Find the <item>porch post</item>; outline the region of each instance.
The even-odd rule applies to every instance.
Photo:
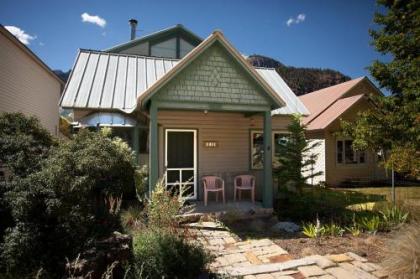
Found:
[[[133,127],[133,147],[135,154],[135,162],[137,166],[139,163],[139,128],[137,125]]]
[[[156,104],[152,99],[149,113],[150,117],[149,124],[150,141],[149,160],[149,194],[153,191],[156,184],[158,180],[158,132],[157,115],[158,109]]]
[[[272,124],[271,111],[265,111],[264,114],[264,140],[263,138],[264,146],[264,176],[263,183],[264,181],[263,194],[263,206],[266,208],[273,208],[273,197],[272,174]]]

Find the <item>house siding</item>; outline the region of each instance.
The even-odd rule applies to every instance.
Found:
[[[160,90],[156,97],[157,101],[206,103],[245,105],[254,105],[269,106],[269,101],[258,88],[254,81],[251,80],[228,55],[226,51],[217,43],[208,48],[203,54]]]
[[[164,141],[165,129],[197,129],[198,171],[198,179],[205,175],[217,175],[223,177],[226,183],[226,191],[227,197],[231,199],[233,196],[233,177],[238,174],[249,173],[256,175],[257,185],[257,198],[261,198],[262,182],[262,170],[250,170],[250,130],[263,130],[263,116],[257,115],[250,117],[246,117],[241,113],[215,112],[209,112],[206,114],[201,111],[181,111],[163,110],[158,112],[159,136],[159,175],[162,176],[164,172]],[[291,119],[287,116],[277,116],[273,118],[273,131],[285,131]],[[215,148],[204,148],[204,141],[217,141],[219,147]],[[202,186],[200,182],[198,185],[198,198],[202,200]]]
[[[59,106],[58,106],[61,90],[61,86],[60,82],[41,66],[24,51],[9,39],[0,33],[0,112],[21,112],[27,115],[32,115],[38,117],[45,128],[49,130],[52,134],[57,135],[59,116]]]
[[[386,177],[384,169],[377,164],[376,155],[372,152],[366,152],[366,163],[362,164],[338,164],[336,161],[336,141],[338,137],[336,134],[340,129],[340,120],[336,120],[325,132],[326,158],[325,165],[326,163],[326,181],[329,186],[339,186],[344,181],[348,179],[352,179],[365,178],[371,180],[375,180],[382,179]],[[351,122],[355,121],[358,111],[364,111],[370,108],[370,104],[365,100],[355,105],[342,115],[342,119]]]

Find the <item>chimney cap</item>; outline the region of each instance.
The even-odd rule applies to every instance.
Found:
[[[129,23],[132,24],[136,24],[139,22],[137,20],[132,18],[132,19],[129,20]]]

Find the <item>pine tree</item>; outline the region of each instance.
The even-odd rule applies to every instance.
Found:
[[[278,176],[279,189],[286,186],[289,190],[295,188],[298,193],[302,193],[302,188],[306,185],[309,180],[322,174],[322,172],[314,172],[314,165],[317,159],[317,154],[313,153],[313,149],[321,143],[313,143],[308,140],[305,135],[306,126],[301,123],[301,115],[293,115],[292,120],[288,127],[289,135],[287,139],[284,143],[276,143],[276,157],[277,155],[281,166],[274,172]]]
[[[353,147],[357,150],[364,150],[369,149],[384,154],[385,166],[389,168],[393,167],[397,171],[410,174],[416,178],[420,173],[420,47],[420,0],[376,0],[384,12],[375,14],[374,20],[380,28],[369,31],[373,39],[372,43],[380,53],[391,57],[390,62],[374,61],[369,69],[373,77],[378,81],[380,86],[387,89],[391,92],[391,96],[382,96],[372,99],[376,108],[360,113],[358,120],[354,123],[343,122],[342,126],[344,133],[353,138]]]

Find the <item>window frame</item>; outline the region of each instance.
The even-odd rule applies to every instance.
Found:
[[[351,141],[351,147],[353,143],[353,139],[347,138],[337,138],[335,142],[335,161],[337,165],[342,166],[352,166],[365,165],[367,162],[367,155],[366,151],[356,151],[352,149],[353,155],[353,162],[346,162],[346,142]],[[341,142],[342,151],[341,154],[341,162],[339,162],[338,157],[339,154],[338,149],[339,142]],[[363,159],[364,157],[364,162],[360,162],[361,155],[362,153],[364,154]]]
[[[253,163],[253,145],[254,135],[257,134],[264,134],[264,131],[262,130],[250,130],[250,135],[249,140],[250,138],[249,151],[249,157],[250,163],[249,161],[250,170],[263,170],[264,167],[255,167]],[[275,156],[275,143],[274,145],[275,135],[278,134],[290,134],[290,132],[286,130],[273,130],[272,133],[272,141],[273,145],[271,149],[272,155],[272,162],[274,162]],[[273,166],[272,166],[273,168],[275,167]]]

